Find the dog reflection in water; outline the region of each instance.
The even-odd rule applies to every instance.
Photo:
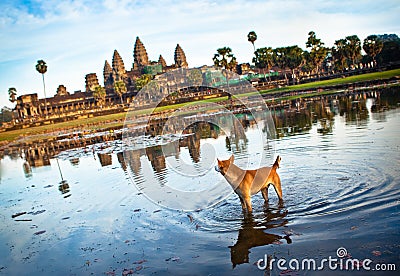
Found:
[[[243,219],[241,228],[238,233],[237,241],[234,246],[230,246],[231,260],[234,269],[237,264],[249,263],[249,257],[250,249],[254,247],[263,246],[275,243],[281,243],[281,240],[285,240],[289,244],[292,242],[289,236],[282,236],[265,232],[268,229],[285,226],[289,222],[285,218],[287,214],[287,210],[282,212],[283,207],[280,203],[280,207],[278,210],[272,211],[265,207],[263,217],[258,223],[251,214]]]

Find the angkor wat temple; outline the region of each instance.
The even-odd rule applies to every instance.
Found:
[[[122,95],[122,101],[127,105],[132,101],[137,92],[135,82],[139,78],[144,74],[148,74],[154,76],[172,70],[179,68],[187,68],[188,65],[185,54],[178,43],[174,53],[174,59],[175,63],[171,65],[167,65],[164,58],[160,55],[158,61],[150,61],[145,47],[139,38],[140,37],[136,37],[133,53],[134,60],[131,70],[126,70],[124,62],[117,50],[114,50],[113,56],[111,64],[106,60],[104,65],[103,72],[104,87],[106,91],[105,103],[102,107],[102,113],[109,111],[109,113],[115,112],[115,109],[124,108],[119,105],[121,99],[115,92],[115,84],[122,81],[128,91]],[[45,118],[49,119],[66,118],[70,116],[76,118],[80,116],[86,116],[96,108],[97,104],[93,94],[95,87],[100,85],[96,72],[85,75],[85,91],[76,91],[73,93],[68,92],[64,85],[59,86],[54,96],[44,99],[39,99],[37,93],[21,95],[17,99],[15,110],[17,114],[16,123],[41,121]]]

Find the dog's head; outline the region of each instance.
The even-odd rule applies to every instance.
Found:
[[[217,165],[215,166],[215,170],[219,172],[223,175],[225,175],[228,170],[230,166],[234,161],[234,156],[232,155],[229,159],[225,160],[221,160],[217,159]]]
[[[278,155],[274,164],[272,165],[275,166],[278,168],[280,168],[281,157],[279,156]]]

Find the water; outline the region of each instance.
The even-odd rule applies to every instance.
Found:
[[[285,201],[281,205],[271,188],[269,205],[265,205],[260,194],[252,198],[254,214],[244,220],[238,197],[232,193],[212,208],[188,212],[166,209],[151,201],[143,188],[150,174],[159,185],[174,185],[179,188],[196,189],[201,185],[208,187],[217,182],[223,183],[224,179],[211,168],[214,163],[207,158],[211,144],[215,156],[222,158],[235,154],[235,163],[242,167],[250,167],[258,165],[247,161],[256,159],[260,146],[254,136],[254,125],[246,124],[245,133],[236,134],[228,143],[225,134],[206,124],[196,126],[202,134],[167,143],[171,150],[167,153],[160,151],[160,145],[125,152],[125,160],[121,148],[121,140],[62,152],[56,157],[30,159],[28,167],[23,151],[3,156],[0,163],[0,275],[39,275],[44,274],[69,275],[118,275],[131,273],[148,275],[155,273],[177,275],[241,275],[245,273],[264,274],[254,264],[266,254],[276,258],[296,259],[337,257],[336,250],[343,246],[351,256],[360,260],[368,258],[375,263],[391,263],[400,268],[399,211],[400,190],[399,155],[400,116],[398,89],[388,91],[318,99],[308,102],[293,102],[290,110],[273,110],[279,138],[274,141],[275,150],[282,158],[280,173]],[[203,172],[202,176],[183,183],[179,174],[167,165],[179,157]],[[304,275],[318,272],[289,269],[282,271],[274,267],[270,274]],[[347,271],[330,271],[325,269],[324,274],[355,274]],[[362,275],[372,272],[358,271]]]

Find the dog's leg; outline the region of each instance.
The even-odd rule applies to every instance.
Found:
[[[280,179],[278,175],[277,174],[274,182],[273,185],[278,196],[280,201],[284,200],[283,199],[282,194],[281,184]]]
[[[239,197],[243,212],[247,211],[246,210],[246,204],[242,197],[240,195]]]
[[[268,204],[268,186],[266,187],[261,190],[263,198],[264,198],[266,204],[267,202]]]
[[[248,195],[244,197],[244,199],[246,206],[248,212],[252,212],[252,206],[251,202],[250,195]]]

